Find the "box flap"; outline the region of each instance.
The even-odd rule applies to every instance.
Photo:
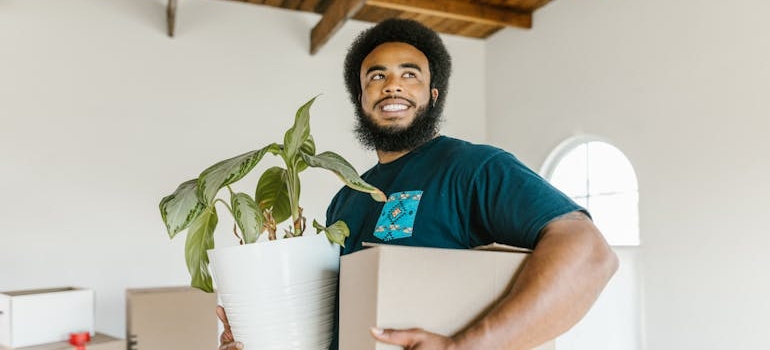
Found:
[[[508,252],[527,253],[531,253],[532,250],[524,248],[512,246],[495,242],[490,244],[479,246],[472,248],[472,250],[493,251]],[[382,246],[395,246],[397,245],[392,245],[380,243],[366,242],[362,242],[362,247],[367,248]],[[446,249],[444,248],[430,248],[433,249]],[[407,246],[399,246],[402,247],[409,247]],[[418,248],[424,248],[423,246]]]
[[[147,294],[170,293],[190,292],[193,293],[204,293],[197,289],[187,286],[170,286],[168,287],[160,287],[138,288],[130,288],[126,289],[126,294],[142,294],[147,293]]]
[[[2,294],[13,297],[17,296],[21,296],[39,294],[53,293],[60,292],[72,291],[81,289],[82,288],[70,287],[61,287],[59,288],[50,288],[44,289],[26,290],[14,291],[0,292]]]
[[[491,243],[491,244],[479,246],[473,248],[474,250],[493,251],[510,252],[527,253],[531,253],[532,250],[524,248],[507,245],[499,243]]]

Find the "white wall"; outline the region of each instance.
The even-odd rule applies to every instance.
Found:
[[[770,230],[765,222],[769,212],[770,137],[770,41],[769,2],[757,0],[721,1],[588,1],[558,0],[536,13],[533,31],[505,30],[487,41],[487,81],[488,141],[511,150],[534,168],[538,170],[551,150],[569,136],[585,133],[602,136],[621,149],[634,164],[639,179],[641,246],[637,249],[643,273],[644,329],[647,349],[755,349],[767,347],[770,281],[766,276],[770,265]]]
[[[165,0],[5,0],[0,5],[0,195],[0,291],[69,285],[96,289],[96,330],[116,336],[124,337],[124,292],[125,288],[188,284],[183,255],[184,237],[169,241],[156,207],[161,198],[214,162],[282,139],[283,131],[291,125],[296,108],[313,96],[323,93],[313,106],[311,123],[318,148],[342,153],[361,171],[374,164],[373,154],[360,148],[352,135],[353,114],[342,83],[342,59],[352,38],[369,23],[349,22],[314,56],[309,56],[309,32],[321,16],[229,1],[186,0],[179,3],[176,38],[165,36]],[[484,41],[446,37],[455,65],[444,132],[478,142],[485,140]],[[306,175],[303,196],[307,217],[322,220],[326,205],[340,184],[334,175],[309,170]],[[217,244],[233,244],[223,218]]]

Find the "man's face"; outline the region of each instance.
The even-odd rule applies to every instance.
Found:
[[[431,114],[429,106],[438,96],[438,90],[430,88],[430,74],[428,58],[420,51],[407,43],[382,43],[366,56],[361,65],[360,80],[362,91],[360,102],[359,124],[356,130],[361,141],[367,146],[384,151],[400,151],[413,149],[433,137],[437,131],[439,116]]]

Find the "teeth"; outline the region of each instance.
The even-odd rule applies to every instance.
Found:
[[[387,111],[400,111],[405,110],[409,107],[408,106],[401,104],[387,104],[382,107],[382,110]]]

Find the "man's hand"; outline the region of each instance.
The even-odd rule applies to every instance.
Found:
[[[402,346],[406,350],[447,350],[455,348],[454,339],[433,333],[417,328],[403,330],[385,329],[381,329],[372,327],[370,331],[373,337],[380,342]]]
[[[224,308],[221,306],[217,306],[216,313],[219,318],[223,324],[224,330],[220,337],[220,346],[218,350],[237,350],[243,349],[243,344],[239,342],[235,342],[231,330]]]

